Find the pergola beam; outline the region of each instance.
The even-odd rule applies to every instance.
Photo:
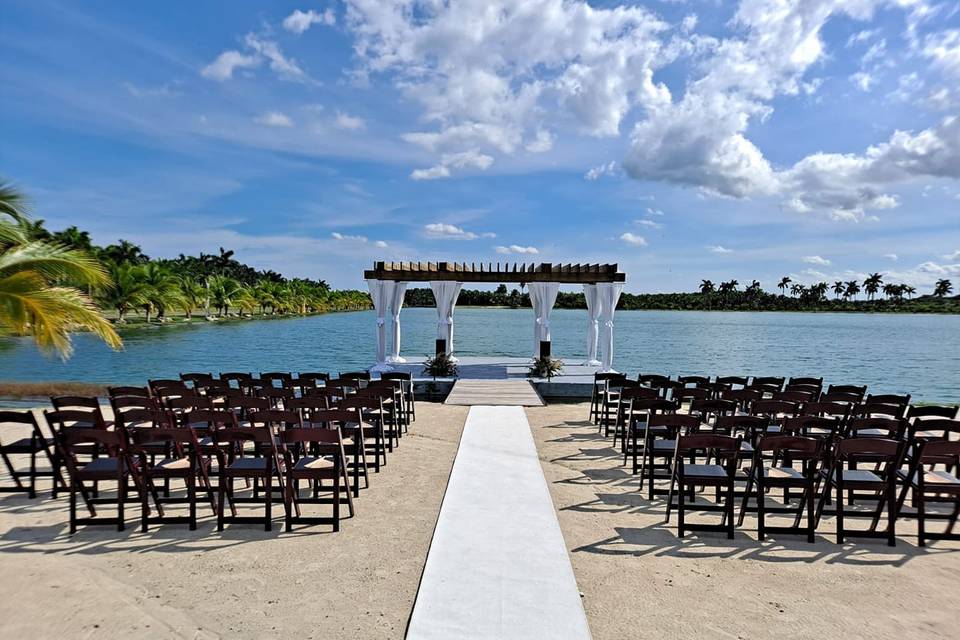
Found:
[[[543,263],[536,264],[518,263],[493,264],[481,265],[452,262],[399,262],[376,261],[373,269],[364,271],[364,279],[411,282],[454,281],[463,283],[552,282],[563,284],[591,284],[615,282],[625,282],[625,274],[618,271],[617,264],[563,264]]]

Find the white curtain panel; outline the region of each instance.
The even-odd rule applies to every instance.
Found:
[[[437,335],[438,339],[446,339],[446,353],[452,356],[453,348],[453,314],[456,301],[463,283],[448,281],[431,281],[430,285],[436,301],[438,317],[438,330]]]
[[[589,366],[600,366],[601,362],[597,358],[597,351],[599,335],[599,324],[598,320],[601,312],[600,292],[596,284],[585,284],[583,286],[588,315],[587,340],[587,359],[584,365]]]
[[[386,315],[389,303],[389,297],[392,283],[387,281],[367,279],[370,295],[375,309],[377,326],[376,330],[377,346],[376,365],[371,369],[377,371],[392,370],[386,363]]]
[[[393,282],[390,292],[389,299],[389,303],[392,322],[392,351],[387,361],[391,363],[404,363],[407,361],[400,356],[401,335],[400,318],[400,314],[403,304],[407,283],[401,282]]]
[[[613,331],[614,326],[613,319],[618,301],[625,283],[599,283],[597,286],[600,293],[601,307],[600,320],[602,324],[602,338],[603,348],[600,372],[612,372],[614,342]]]
[[[540,325],[540,318],[537,312],[538,304],[539,289],[534,286],[535,282],[528,285],[528,293],[534,314],[533,335],[533,345],[532,358],[536,359],[539,355]]]
[[[535,335],[534,358],[539,357],[539,347],[541,341],[547,341],[551,340],[549,321],[550,313],[555,303],[559,289],[559,283],[545,282],[533,282],[528,285],[531,292],[531,301],[533,305],[536,317],[535,324]]]

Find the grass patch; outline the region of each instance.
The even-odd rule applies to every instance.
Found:
[[[107,396],[107,385],[90,383],[65,381],[33,382],[0,381],[0,397],[17,399],[24,398],[59,396],[63,395],[86,396]]]

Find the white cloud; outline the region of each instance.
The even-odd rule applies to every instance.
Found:
[[[664,214],[663,210],[652,208],[646,208],[645,213],[649,216],[663,216]]]
[[[895,253],[887,253],[889,254],[884,254],[883,257],[892,261],[897,261],[899,256]]]
[[[255,118],[255,122],[264,126],[279,127],[293,127],[293,122],[290,117],[280,112],[272,111],[263,114]]]
[[[641,236],[629,232],[625,232],[620,236],[620,240],[626,243],[631,245],[640,247],[648,245],[647,241]]]
[[[525,144],[525,149],[532,153],[543,153],[553,149],[554,137],[549,131],[543,130],[538,130],[534,139]]]
[[[414,170],[409,176],[414,180],[427,180],[450,177],[452,169],[474,168],[481,170],[485,170],[493,164],[493,157],[472,151],[466,151],[458,153],[442,155],[440,163],[430,168]]]
[[[818,265],[823,266],[829,266],[831,263],[831,261],[818,255],[812,255],[810,256],[804,256],[802,259],[803,262],[810,264]]]
[[[332,9],[328,9],[321,13],[311,10],[306,11],[296,10],[285,19],[282,24],[285,29],[298,35],[302,34],[315,24],[322,24],[330,26],[334,25],[336,21],[335,15]]]
[[[692,32],[695,29],[698,22],[698,16],[695,14],[689,14],[684,17],[681,23],[681,30],[686,33]]]
[[[875,83],[875,79],[870,73],[861,71],[853,74],[849,77],[850,81],[861,91],[865,92],[869,92],[871,88]]]
[[[351,242],[361,244],[366,244],[371,242],[366,236],[358,235],[348,235],[337,232],[332,232],[331,236],[334,240],[344,242]],[[378,240],[371,243],[374,246],[378,248],[386,248],[389,246],[387,242],[380,240]]]
[[[557,122],[572,132],[598,137],[619,135],[622,122],[631,111],[670,101],[667,87],[653,81],[654,70],[676,58],[675,50],[665,48],[658,36],[669,27],[641,6],[598,8],[579,0],[498,0],[446,3],[421,0],[390,4],[356,0],[347,0],[346,22],[355,37],[355,48],[361,67],[356,71],[362,76],[387,73],[395,86],[422,109],[423,121],[435,126],[433,130],[410,133],[405,139],[440,153],[512,154],[521,149],[536,152],[552,145],[554,132],[544,133]],[[423,177],[445,177],[456,167],[443,163],[420,172]]]
[[[496,253],[501,254],[539,254],[539,251],[536,247],[530,246],[510,245],[508,246],[498,246],[494,247]]]
[[[960,261],[960,249],[951,253],[943,255],[943,259],[950,261]]]
[[[341,112],[337,112],[336,123],[339,128],[346,130],[359,130],[365,128],[365,123],[364,119]]]
[[[256,55],[247,55],[235,50],[229,50],[223,52],[212,62],[203,68],[201,72],[201,76],[211,79],[222,81],[231,79],[235,70],[245,68],[251,68],[261,65],[262,59]]]
[[[276,42],[259,37],[253,34],[248,34],[244,41],[247,47],[267,60],[271,69],[277,73],[281,78],[298,80],[303,78],[305,74],[295,60],[285,57]]]
[[[720,245],[712,245],[707,247],[708,251],[712,253],[719,254],[726,254],[733,253],[734,250],[724,247]]]
[[[467,231],[460,227],[451,224],[443,223],[432,223],[424,225],[424,228],[427,238],[436,239],[473,240],[479,238],[495,238],[496,234],[489,232],[478,233]]]
[[[611,175],[615,173],[617,169],[617,164],[614,160],[608,163],[589,169],[584,176],[585,180],[593,181],[605,175]]]
[[[877,30],[862,30],[848,37],[846,45],[848,48],[874,38],[880,32]]]
[[[638,219],[633,221],[637,225],[649,227],[658,229],[663,227],[663,224],[647,219]]]

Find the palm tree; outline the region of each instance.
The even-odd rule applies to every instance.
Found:
[[[86,294],[74,287],[56,286],[57,282],[64,281],[90,287],[104,288],[110,285],[108,274],[101,264],[84,252],[71,249],[54,242],[33,239],[28,233],[25,199],[20,192],[8,184],[0,182],[0,325],[19,335],[32,335],[39,348],[52,350],[65,359],[72,353],[71,332],[79,328],[92,332],[113,348],[122,347],[122,341],[109,322]]]
[[[706,295],[714,291],[714,283],[710,280],[706,279],[702,280],[699,288],[701,294]]]
[[[116,310],[118,315],[117,322],[121,324],[126,323],[126,313],[131,310],[145,306],[148,302],[149,285],[145,281],[142,267],[129,264],[122,264],[112,268],[111,273],[112,285],[102,291],[99,298],[102,305]]]
[[[839,299],[841,295],[844,295],[845,291],[845,284],[841,281],[835,281],[832,287],[832,291],[834,292],[836,299]]]
[[[781,295],[783,295],[788,286],[791,284],[792,280],[790,277],[783,277],[777,286],[781,291]]]
[[[761,291],[761,283],[754,279],[751,283],[745,290],[748,293],[752,295],[759,294]]]
[[[916,288],[913,286],[909,285],[905,285],[904,287],[904,291],[908,297],[908,298],[912,299],[912,297],[916,292]]]
[[[183,310],[186,316],[187,321],[192,320],[193,313],[198,309],[204,306],[207,298],[207,291],[205,287],[194,279],[189,277],[182,277],[179,279],[180,299],[180,306]]]
[[[792,296],[796,297],[801,295],[805,292],[806,288],[805,286],[799,283],[795,283],[791,285],[790,290]]]
[[[131,242],[121,239],[118,244],[106,246],[101,253],[102,258],[109,260],[118,265],[126,263],[135,264],[143,264],[150,259],[143,254],[141,248],[137,245]]]
[[[164,322],[166,310],[171,307],[181,306],[182,294],[179,281],[171,272],[156,263],[149,263],[143,267],[143,277],[148,289],[146,297],[148,302],[143,306],[147,314],[146,322],[150,323],[150,314],[154,309],[157,313],[157,318],[160,322]]]
[[[209,292],[211,300],[211,304],[218,310],[218,314],[221,318],[228,312],[230,307],[240,294],[243,288],[239,282],[231,278],[220,276],[213,276],[209,282]]]
[[[844,297],[851,297],[855,298],[857,294],[859,294],[861,290],[859,283],[856,281],[847,281],[845,285]]]
[[[936,282],[934,290],[933,295],[941,298],[952,293],[953,289],[951,281],[947,279],[941,279]]]
[[[863,287],[867,294],[869,300],[873,300],[882,283],[882,275],[879,273],[874,273],[866,278],[863,283]]]
[[[820,282],[810,287],[809,291],[813,296],[815,301],[821,301],[825,299],[829,286],[826,282]]]

